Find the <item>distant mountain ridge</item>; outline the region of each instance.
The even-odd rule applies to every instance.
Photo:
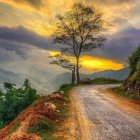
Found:
[[[123,68],[119,70],[106,70],[98,72],[96,72],[92,74],[88,75],[84,74],[80,74],[80,77],[83,78],[89,78],[91,79],[103,77],[104,78],[110,78],[118,80],[123,80],[127,78],[130,72],[130,71],[129,67],[124,67],[126,68]],[[53,89],[57,89],[63,84],[67,84],[71,83],[71,73],[67,72],[68,73],[63,73],[55,77],[51,80],[50,79],[49,83],[52,87]]]
[[[46,92],[49,90],[46,88],[47,86],[39,80],[31,76],[21,73],[16,73],[2,69],[0,67],[0,87],[2,87],[4,82],[10,82],[15,84],[19,87],[22,85],[25,79],[29,79],[29,82],[30,80],[32,86],[38,90],[38,91],[42,93],[42,92]]]
[[[88,76],[88,78],[92,79],[97,78],[103,77],[106,78],[110,78],[118,80],[123,80],[127,78],[130,72],[130,71],[129,67],[124,67],[126,68],[123,68],[119,70],[107,70],[99,72],[94,73]]]
[[[35,77],[20,73],[16,73],[5,70],[0,68],[0,86],[2,86],[4,82],[9,82],[14,83],[18,86],[21,86],[26,78],[30,80],[33,87],[37,89],[40,92],[38,93],[47,94],[55,90],[59,89],[59,87],[63,84],[67,84],[71,83],[71,73],[69,72],[63,73],[51,78],[47,76],[49,75],[44,73],[43,72],[44,77],[43,77],[44,79],[40,76],[37,76]],[[102,77],[106,78],[110,78],[118,80],[123,80],[128,77],[128,76],[130,72],[129,66],[119,70],[107,70],[99,72],[96,72],[92,74],[88,75],[84,74],[80,74],[81,78],[88,78],[92,79]],[[43,73],[39,74],[41,75]],[[46,81],[43,81],[45,80],[46,78]]]

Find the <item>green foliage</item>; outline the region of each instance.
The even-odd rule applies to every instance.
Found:
[[[69,93],[67,92],[75,86],[74,84],[64,84],[60,86],[60,91],[64,91],[64,97],[69,98]]]
[[[70,85],[68,84],[64,84],[60,86],[60,90],[62,90],[68,87]]]
[[[19,88],[13,87],[16,85],[9,83],[4,83],[4,86],[5,90],[3,91],[0,90],[0,128],[2,128],[12,121],[19,113],[33,102],[37,97],[36,90],[32,88],[27,79],[26,79],[22,87],[23,88]]]
[[[14,84],[5,82],[4,84],[4,88],[7,90],[9,90],[14,89],[12,88],[16,85]]]
[[[129,77],[125,80],[123,86],[125,91],[130,95],[134,97],[139,98],[140,96],[140,45],[136,50],[136,52],[135,50],[129,59],[129,62],[131,70]]]
[[[131,74],[132,74],[136,71],[134,70],[137,70],[137,67],[140,71],[140,46],[139,46],[136,51],[135,50],[131,56],[130,58],[129,56],[129,62],[131,70]]]
[[[32,126],[28,129],[28,133],[34,133],[39,134],[42,138],[44,140],[52,140],[53,139],[51,135],[55,130],[56,132],[56,130],[55,126],[49,123],[47,119],[43,119],[41,120],[36,124]]]
[[[9,135],[14,132],[18,129],[20,125],[20,121],[17,121],[16,123],[11,129],[8,133]]]
[[[117,84],[123,82],[121,81],[109,78],[96,78],[92,80],[92,84]]]

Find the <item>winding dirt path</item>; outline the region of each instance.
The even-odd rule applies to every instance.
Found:
[[[73,109],[76,114],[76,118],[78,126],[77,127],[80,134],[77,139],[80,140],[140,140],[140,105],[118,96],[114,95],[113,95],[106,90],[109,88],[114,87],[114,85],[89,85],[87,86],[83,86],[77,87],[72,90]]]

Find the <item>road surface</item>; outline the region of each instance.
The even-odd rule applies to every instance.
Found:
[[[83,137],[79,139],[88,140],[140,140],[140,114],[137,114],[131,111],[121,107],[117,104],[112,101],[108,98],[106,98],[107,92],[105,92],[107,88],[114,87],[114,85],[86,85],[88,86],[83,86],[77,87],[73,89],[73,97],[75,101],[75,106],[77,106],[75,110],[77,114],[79,123],[80,130],[79,130],[82,136]]]

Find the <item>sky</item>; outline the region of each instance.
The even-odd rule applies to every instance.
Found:
[[[109,69],[117,70],[122,68],[128,64],[128,58],[131,54],[140,44],[140,0],[68,0],[5,0],[0,0],[0,68],[1,68],[15,72],[25,73],[30,74],[33,70],[42,71],[49,71],[53,73],[59,73],[66,72],[66,70],[58,66],[53,65],[49,64],[50,60],[47,56],[58,54],[62,44],[56,44],[52,43],[52,35],[54,31],[55,27],[55,16],[59,14],[63,14],[70,9],[71,6],[76,2],[81,2],[86,5],[96,5],[97,8],[101,10],[103,14],[104,26],[104,33],[107,39],[103,47],[95,49],[93,51],[82,54],[81,59],[81,63],[82,67],[81,72],[84,73],[92,73],[96,71],[108,70]]]

